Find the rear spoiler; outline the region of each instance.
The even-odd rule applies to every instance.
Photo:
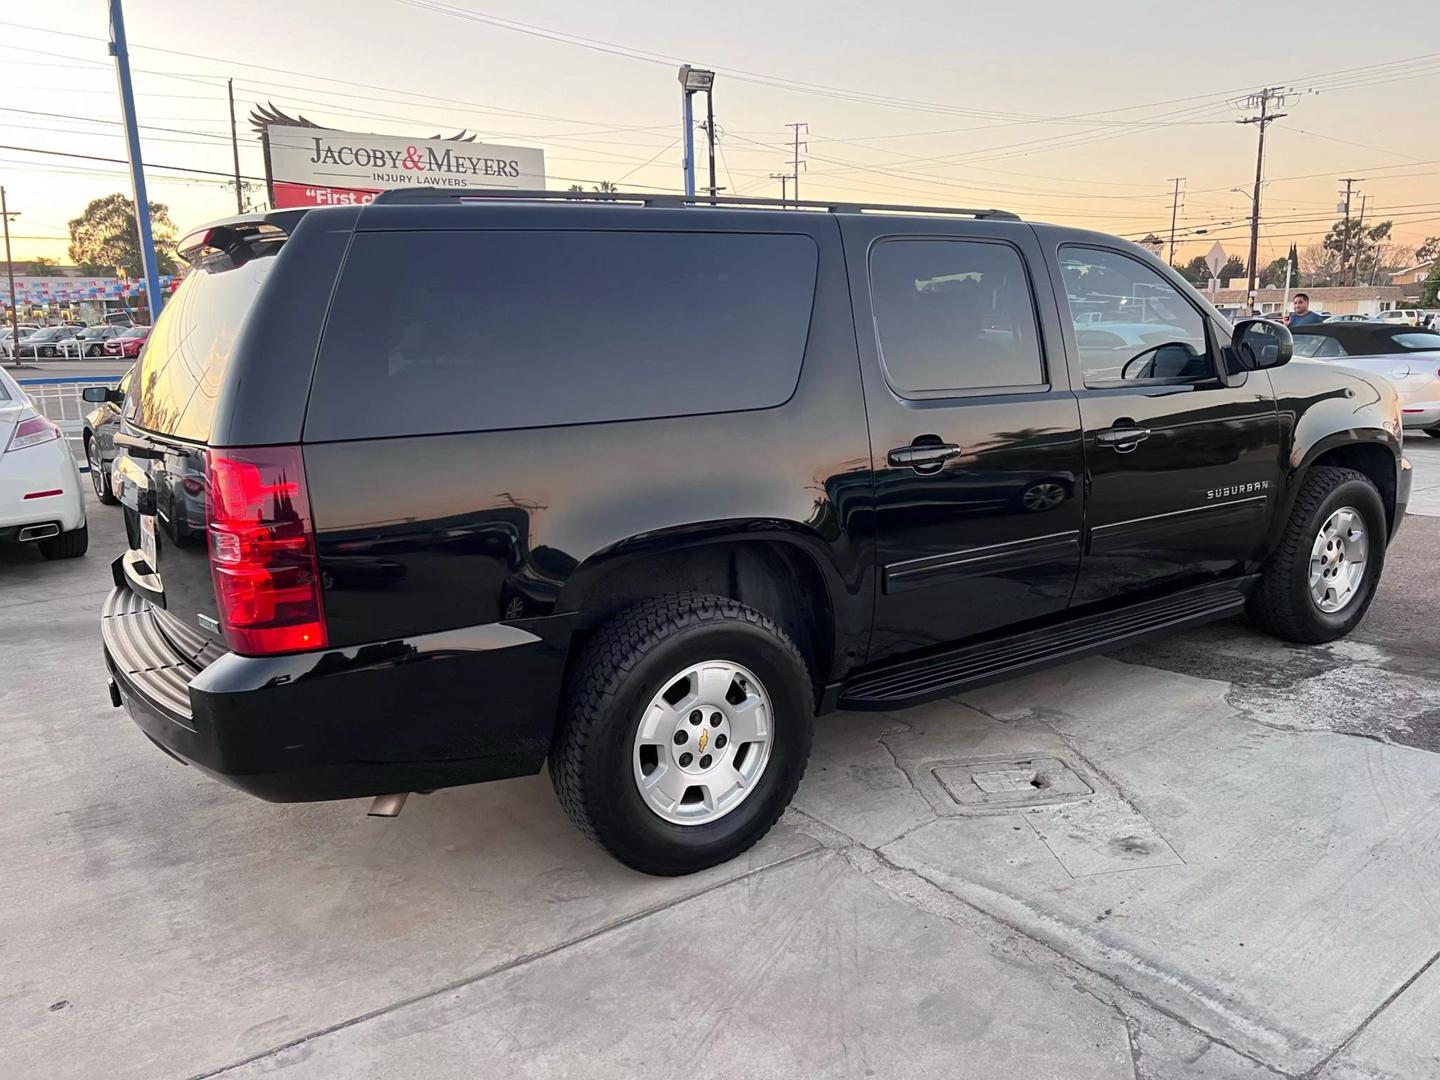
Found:
[[[177,245],[177,255],[191,266],[221,264],[216,269],[237,267],[261,255],[272,254],[288,237],[309,208],[297,208],[228,217],[202,226],[187,234]]]

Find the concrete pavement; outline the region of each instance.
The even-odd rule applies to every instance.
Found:
[[[92,503],[92,554],[74,563],[43,563],[33,551],[0,550],[0,787],[9,797],[0,837],[0,1076],[228,1077],[725,1076],[1165,1078],[1299,1076],[1338,1080],[1440,1077],[1440,857],[1440,630],[1432,560],[1440,547],[1440,507],[1405,522],[1372,613],[1351,639],[1315,650],[1274,643],[1237,620],[1172,635],[903,713],[831,715],[817,724],[815,755],[794,807],[774,833],[739,862],[681,881],[645,878],[617,865],[571,830],[542,777],[415,797],[396,821],[365,819],[363,803],[264,805],[188,771],[157,752],[105,698],[96,622],[110,552],[122,546],[119,515]],[[1419,474],[1440,479],[1440,444],[1411,443]]]

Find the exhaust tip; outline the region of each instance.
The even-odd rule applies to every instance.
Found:
[[[408,793],[403,793],[376,795],[366,816],[392,818],[399,815],[408,797]]]
[[[52,522],[47,524],[28,526],[20,529],[17,538],[21,542],[41,540],[54,537],[60,535],[60,527]]]

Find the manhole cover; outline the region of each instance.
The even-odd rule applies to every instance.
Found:
[[[1094,789],[1061,759],[1053,757],[1028,758],[954,763],[933,767],[932,773],[952,799],[961,806],[983,808],[1006,808],[1044,805],[1071,801],[1094,794]]]

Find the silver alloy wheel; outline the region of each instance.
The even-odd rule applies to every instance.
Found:
[[[1062,503],[1066,497],[1064,486],[1053,481],[1044,481],[1032,485],[1023,492],[1022,503],[1027,511],[1042,511],[1052,509]]]
[[[670,823],[689,825],[709,824],[734,810],[752,793],[770,759],[773,740],[772,701],[760,681],[748,669],[728,660],[707,660],[688,667],[667,680],[645,709],[637,728],[632,755],[634,778],[642,798],[653,812]]]
[[[1328,614],[1338,613],[1350,604],[1358,594],[1365,575],[1368,559],[1368,538],[1364,520],[1358,511],[1347,505],[1332,512],[1320,529],[1312,546],[1309,568],[1309,585],[1312,599],[1321,611]]]
[[[86,442],[86,454],[88,467],[91,475],[92,483],[97,496],[103,498],[104,494],[104,483],[96,440],[93,437]]]

